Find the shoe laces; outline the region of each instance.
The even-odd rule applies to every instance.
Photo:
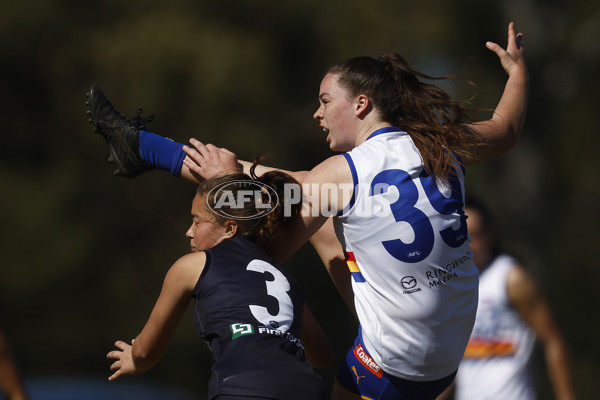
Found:
[[[134,116],[131,120],[133,124],[138,130],[142,129],[142,130],[146,128],[146,123],[152,122],[154,119],[154,115],[153,115],[142,117],[143,109],[139,108],[136,112]]]

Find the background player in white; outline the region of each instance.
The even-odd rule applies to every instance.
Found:
[[[571,400],[576,398],[571,375],[571,368],[567,348],[547,302],[533,277],[513,258],[502,252],[498,247],[498,241],[491,213],[479,199],[468,199],[465,209],[474,260],[480,271],[479,305],[474,328],[463,360],[459,368],[454,387],[455,393],[454,398],[458,400],[475,400],[496,399],[529,400],[535,398],[535,388],[530,364],[536,338],[541,343],[545,358],[548,374],[557,399]],[[439,399],[450,398],[450,391]]]

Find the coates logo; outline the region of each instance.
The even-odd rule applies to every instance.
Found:
[[[417,284],[416,278],[412,276],[405,276],[400,281],[404,289],[410,289],[414,288]]]
[[[367,369],[372,373],[379,378],[382,378],[383,372],[376,362],[369,356],[367,352],[363,349],[361,343],[354,349],[354,353],[356,357],[361,363]]]
[[[254,219],[264,217],[273,211],[277,206],[279,202],[279,198],[274,189],[267,185],[256,181],[234,180],[233,181],[225,182],[213,188],[206,197],[208,207],[217,214],[226,218],[237,219]],[[247,209],[252,210],[249,215],[241,216],[232,214],[235,209]],[[208,198],[214,198],[214,205],[208,204]]]

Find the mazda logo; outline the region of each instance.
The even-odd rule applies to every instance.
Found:
[[[404,289],[410,289],[414,288],[417,284],[416,278],[412,276],[406,276],[401,279],[401,283]]]

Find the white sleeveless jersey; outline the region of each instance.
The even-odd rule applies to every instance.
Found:
[[[367,350],[376,362],[388,374],[415,381],[428,381],[446,377],[456,370],[462,358],[474,321],[477,303],[478,270],[472,261],[464,213],[464,172],[460,167],[449,183],[438,183],[426,173],[421,156],[409,135],[394,127],[379,129],[362,144],[344,155],[351,168],[355,184],[353,197],[348,206],[335,217],[336,232],[348,256],[348,264],[352,273],[355,304],[362,330],[362,337]]]
[[[515,265],[515,260],[507,255],[502,255],[495,258],[491,264],[481,274],[479,294],[479,306],[472,334],[456,378],[456,399],[462,400],[471,399],[501,399],[522,400],[535,398],[533,382],[528,366],[535,343],[535,334],[511,306],[507,297],[506,283],[508,274]]]

